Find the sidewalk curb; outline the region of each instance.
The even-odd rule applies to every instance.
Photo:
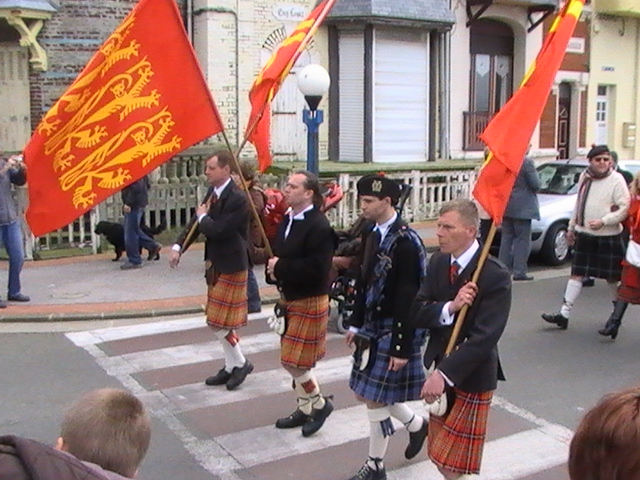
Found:
[[[117,320],[149,317],[153,318],[162,317],[196,314],[204,314],[205,310],[205,305],[201,304],[194,304],[171,308],[148,308],[144,309],[136,308],[118,311],[103,311],[75,313],[71,312],[21,314],[8,315],[4,314],[0,314],[0,324],[9,323],[50,322],[66,322],[100,320]],[[267,305],[275,303],[279,297],[272,294],[264,294],[261,300],[262,305]]]

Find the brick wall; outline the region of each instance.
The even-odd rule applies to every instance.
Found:
[[[90,58],[136,4],[138,0],[60,0],[58,11],[45,25],[39,36],[39,41],[49,56],[49,69],[45,72],[30,72],[31,107],[31,126],[35,128],[44,114],[50,108],[77,76]],[[176,0],[184,18],[185,4],[186,0]]]

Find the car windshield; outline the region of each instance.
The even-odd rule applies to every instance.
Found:
[[[540,179],[541,187],[539,193],[565,195],[573,194],[577,193],[577,185],[581,174],[586,169],[586,165],[570,164],[553,164],[550,163],[539,166],[537,169]]]

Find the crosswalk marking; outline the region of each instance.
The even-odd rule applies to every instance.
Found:
[[[212,341],[111,355],[101,348],[101,344],[170,333],[189,332],[204,326],[200,316],[142,325],[109,328],[66,334],[70,340],[88,352],[103,369],[140,397],[154,415],[162,420],[177,436],[199,464],[223,480],[238,480],[244,477],[238,472],[299,456],[310,455],[328,448],[366,440],[369,434],[369,423],[362,405],[337,408],[324,429],[318,434],[302,441],[299,430],[277,430],[270,419],[267,424],[199,439],[184,423],[182,415],[201,409],[218,409],[292,391],[290,376],[281,368],[273,368],[254,373],[240,389],[230,392],[223,388],[213,390],[202,383],[187,383],[162,389],[145,388],[134,376],[148,371],[176,368],[224,358],[219,342]],[[512,404],[498,396],[494,396],[493,406],[525,422],[530,428],[486,442],[482,471],[479,480],[515,480],[564,464],[567,459],[571,430],[538,417]],[[314,371],[321,384],[348,381],[352,359],[348,354],[322,360]],[[426,460],[401,465],[387,472],[389,480],[408,480],[440,477],[434,465]],[[272,351],[277,359],[278,339],[274,332],[261,332],[242,337],[243,351],[248,355]],[[406,442],[406,433],[403,426],[395,422],[398,433]],[[424,412],[421,402],[410,402],[412,410]],[[264,314],[252,316],[252,321],[264,320]],[[329,340],[341,339],[341,335],[329,334]]]

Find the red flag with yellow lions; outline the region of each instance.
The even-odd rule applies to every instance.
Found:
[[[249,141],[253,144],[257,152],[259,170],[263,172],[272,164],[270,149],[270,129],[271,121],[270,104],[296,61],[328,14],[337,0],[324,0],[312,11],[282,43],[273,53],[254,81],[249,94],[250,103],[252,107],[245,137]]]
[[[103,200],[145,175],[183,150],[223,130],[223,124],[186,34],[175,0],[141,0],[96,53],[73,83],[46,114],[34,133],[24,151],[29,181],[29,205],[26,215],[32,234],[39,236],[67,225]]]

